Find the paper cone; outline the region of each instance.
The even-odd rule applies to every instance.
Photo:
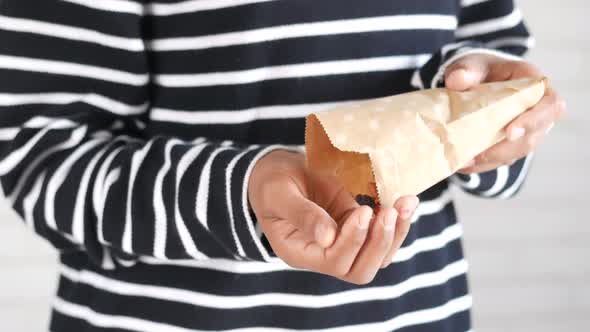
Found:
[[[545,93],[545,79],[526,79],[484,84],[466,92],[458,92],[445,89],[431,89],[371,100],[309,115],[306,124],[306,147],[308,168],[316,172],[335,176],[352,195],[363,194],[378,198],[382,205],[391,207],[397,198],[404,195],[416,195],[453,173],[486,149],[504,138],[503,129],[512,120],[538,102]]]

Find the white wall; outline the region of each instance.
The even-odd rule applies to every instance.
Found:
[[[467,254],[471,262],[471,284],[475,300],[475,327],[479,332],[514,331],[585,331],[590,325],[590,218],[587,211],[590,204],[590,148],[581,144],[590,142],[590,109],[584,99],[590,97],[590,21],[590,5],[584,0],[528,0],[520,2],[539,45],[530,58],[543,68],[569,104],[569,113],[564,121],[558,124],[538,153],[527,187],[519,199],[507,202],[478,200],[460,196],[459,203],[460,214],[466,229]],[[0,209],[0,318],[3,331],[23,332],[46,331],[49,303],[55,287],[55,254],[49,246],[35,237],[3,205]]]
[[[588,208],[590,204],[590,148],[583,145],[590,143],[590,109],[587,101],[590,96],[590,3],[582,0],[572,1],[527,0],[519,2],[537,40],[537,46],[530,59],[544,70],[552,83],[568,102],[569,111],[565,119],[555,127],[539,150],[525,190],[517,200],[504,202],[486,201],[460,197],[459,212],[466,229],[466,248],[471,267],[471,284],[475,301],[475,326],[478,332],[504,331],[533,331],[538,332],[561,331],[590,331],[590,218]]]

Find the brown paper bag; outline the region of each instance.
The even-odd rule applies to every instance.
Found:
[[[484,84],[468,91],[459,92],[442,89],[424,90],[388,97],[365,101],[309,115],[306,124],[306,150],[308,167],[313,171],[335,176],[350,193],[368,195],[378,199],[383,206],[391,207],[397,198],[403,195],[416,195],[458,170],[477,155],[504,138],[503,128],[512,120],[539,101],[545,93],[545,79],[527,79]]]

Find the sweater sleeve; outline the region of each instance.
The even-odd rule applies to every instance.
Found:
[[[255,162],[266,153],[283,146],[245,145],[226,141],[219,142],[202,137],[189,142],[171,137],[147,137],[144,130],[150,111],[150,72],[141,32],[141,4],[110,11],[65,1],[3,0],[0,4],[0,146],[0,181],[7,200],[28,226],[61,250],[85,250],[94,261],[106,268],[132,264],[143,256],[159,260],[221,258],[243,260],[269,260],[269,254],[263,245],[248,207],[247,194],[248,178]]]
[[[460,5],[460,10],[458,14],[458,26],[455,32],[456,42],[445,45],[437,52],[420,68],[415,71],[412,80],[412,85],[416,88],[433,88],[444,85],[444,74],[448,66],[460,58],[470,54],[490,54],[510,60],[522,60],[521,56],[532,47],[534,41],[525,26],[521,12],[512,0],[461,0]],[[526,177],[532,158],[532,154],[508,166],[502,166],[494,170],[477,174],[464,175],[458,174],[450,176],[450,181],[469,193],[481,197],[509,198],[519,191]]]

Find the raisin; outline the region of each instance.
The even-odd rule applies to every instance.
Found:
[[[359,194],[357,195],[356,195],[355,199],[359,205],[366,205],[374,209],[377,205],[374,198],[368,195]]]

